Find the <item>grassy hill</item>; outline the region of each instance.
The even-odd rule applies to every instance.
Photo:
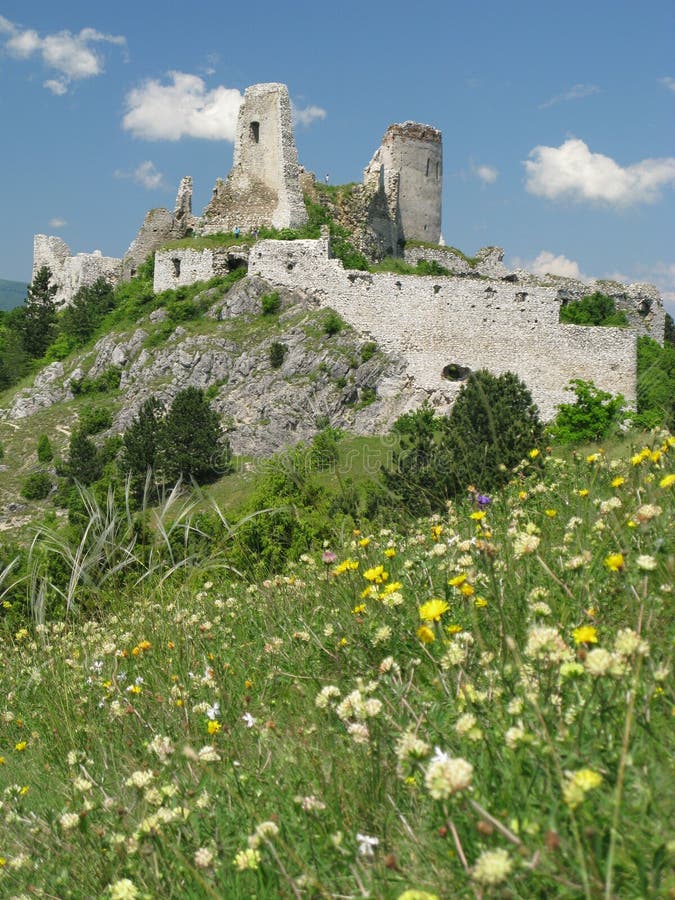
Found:
[[[20,305],[24,302],[27,291],[26,283],[0,279],[0,310],[8,310]]]
[[[672,689],[668,687],[674,547],[672,438],[654,434],[648,447],[624,446],[621,456],[543,454],[497,496],[453,503],[442,516],[345,536],[306,554],[288,570],[249,582],[232,570],[229,560],[237,529],[192,561],[185,536],[202,525],[186,508],[156,509],[146,518],[158,545],[138,551],[123,542],[124,512],[90,505],[91,523],[80,553],[72,554],[45,529],[31,552],[33,579],[12,589],[12,572],[5,574],[0,624],[0,677],[4,696],[0,726],[0,790],[4,828],[0,833],[0,894],[105,897],[393,898],[403,900],[480,896],[532,898],[671,896],[674,886],[667,822],[672,821],[667,760],[672,754]],[[71,573],[76,586],[68,616],[56,587]],[[41,624],[31,624],[24,616],[27,591]],[[134,578],[119,579],[134,552]]]

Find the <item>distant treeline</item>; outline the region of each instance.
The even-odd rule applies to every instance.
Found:
[[[9,310],[24,303],[27,293],[27,283],[0,279],[0,309],[5,310]]]

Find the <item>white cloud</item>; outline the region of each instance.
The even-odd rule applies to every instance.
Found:
[[[602,202],[619,206],[654,202],[660,198],[660,189],[675,184],[675,158],[648,159],[623,167],[610,157],[592,152],[581,139],[570,138],[559,147],[536,146],[530,153],[528,160],[524,163],[526,171],[526,190],[533,194],[555,200],[567,198],[579,202]]]
[[[304,126],[309,126],[313,121],[325,119],[327,114],[325,109],[315,105],[311,105],[302,109],[294,103],[291,104],[292,112],[292,121],[293,125],[300,124]]]
[[[239,91],[220,86],[208,91],[203,79],[198,76],[172,70],[169,74],[172,83],[165,85],[154,79],[147,80],[139,87],[132,89],[125,98],[127,110],[121,126],[134,136],[148,140],[178,140],[183,137],[234,141],[238,111],[243,98]]]
[[[61,228],[67,225],[66,220],[60,217],[55,217],[50,219],[48,224],[52,228]]]
[[[568,90],[551,98],[540,105],[538,109],[546,109],[559,103],[583,98],[600,92],[600,88],[596,85],[590,84],[576,84]]]
[[[580,270],[577,262],[569,259],[562,254],[557,255],[545,250],[540,252],[536,258],[530,262],[524,264],[524,268],[533,273],[539,275],[551,274],[575,279],[583,281],[589,280]]]
[[[670,76],[666,76],[659,79],[659,83],[661,84],[671,91],[675,92],[675,78]]]
[[[163,174],[156,168],[154,162],[147,160],[138,165],[132,172],[125,172],[117,169],[114,174],[116,178],[130,179],[149,190],[160,189],[165,187],[164,178]]]
[[[476,165],[471,161],[471,170],[474,175],[485,184],[491,184],[495,182],[499,173],[496,167],[484,164]]]
[[[71,82],[100,75],[104,69],[104,60],[102,55],[90,45],[100,43],[106,43],[126,47],[126,39],[122,36],[102,33],[92,28],[84,28],[77,35],[66,30],[40,37],[39,33],[33,29],[21,29],[5,18],[0,16],[0,32],[10,34],[4,45],[11,56],[20,59],[27,59],[36,54],[40,55],[45,66],[59,73],[58,78],[46,80],[43,85],[57,95],[65,94]]]

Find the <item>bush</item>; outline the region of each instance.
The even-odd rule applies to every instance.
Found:
[[[39,462],[44,463],[52,462],[54,456],[52,447],[49,438],[45,433],[39,436],[37,444],[37,457]]]
[[[577,301],[572,301],[560,307],[559,322],[568,324],[589,325],[612,327],[625,327],[628,323],[626,315],[623,311],[617,310],[613,299],[599,292],[595,292]]]
[[[324,471],[332,467],[337,462],[339,454],[339,442],[342,437],[342,431],[333,427],[327,426],[317,433],[312,442],[310,450],[310,457],[313,467],[318,471]]]
[[[600,440],[606,437],[619,420],[625,403],[624,397],[600,390],[591,382],[576,379],[569,381],[577,400],[570,404],[561,404],[558,408],[558,413],[550,431],[556,439],[563,443],[582,443]]]
[[[361,348],[361,358],[364,363],[370,360],[375,354],[377,352],[378,346],[376,342],[371,341],[365,343]]]
[[[280,294],[276,291],[268,294],[264,294],[261,298],[262,313],[265,315],[272,315],[277,313],[280,310],[281,304]]]
[[[21,495],[28,500],[42,500],[48,496],[52,487],[52,477],[47,473],[42,471],[33,473],[27,477],[23,483],[21,490]]]
[[[74,395],[85,395],[99,393],[112,393],[118,389],[121,381],[121,368],[115,366],[111,366],[106,369],[98,376],[92,379],[87,376],[77,379],[71,381],[70,386]]]
[[[80,413],[79,420],[79,427],[82,434],[91,435],[97,434],[111,427],[112,423],[112,416],[111,411],[103,407],[84,407]]]
[[[344,320],[335,312],[330,309],[323,321],[323,328],[325,335],[332,336],[341,332],[345,325]]]
[[[287,345],[274,341],[269,348],[269,359],[271,367],[275,369],[280,368],[283,362],[288,349]]]
[[[637,392],[637,414],[634,419],[635,424],[644,428],[663,426],[675,431],[675,345],[667,343],[662,347],[655,341],[643,335],[637,341],[637,365],[638,369]]]

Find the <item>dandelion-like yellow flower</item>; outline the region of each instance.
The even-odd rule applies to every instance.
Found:
[[[216,734],[221,731],[222,727],[218,721],[214,720],[209,720],[207,727],[207,732],[210,736]]]
[[[337,576],[344,573],[348,571],[355,571],[359,566],[359,561],[357,560],[347,559],[337,565],[333,570],[333,574]]]
[[[479,521],[483,520],[486,516],[486,512],[483,510],[479,510],[471,513],[470,516],[471,519]]]
[[[446,627],[446,632],[450,635],[459,634],[463,630],[461,626],[457,624],[452,624]]]
[[[659,487],[663,489],[671,487],[675,484],[675,474],[668,474],[663,477],[659,482]]]
[[[590,454],[586,457],[586,461],[590,464],[597,462],[601,457],[601,453],[597,452],[595,453]]]
[[[358,615],[362,613],[366,610],[366,605],[364,604],[359,604],[352,609],[352,613],[356,615]]]
[[[366,537],[365,538],[361,538],[358,543],[360,547],[365,548],[370,544],[370,538]]]
[[[623,553],[614,553],[607,556],[604,561],[605,566],[611,571],[615,572],[622,570],[625,564]]]
[[[577,492],[580,497],[584,498],[588,496],[589,494],[589,490],[584,488],[585,489],[579,489]]]
[[[443,525],[435,525],[431,527],[431,536],[435,543],[440,537],[444,530]]]
[[[403,586],[401,582],[395,581],[384,586],[381,591],[381,596],[384,597],[389,595],[395,592],[400,590]]]
[[[383,565],[379,565],[366,570],[363,574],[363,577],[367,580],[376,584],[382,584],[388,579],[389,575],[384,569]]]
[[[418,628],[416,633],[418,638],[422,643],[426,644],[430,644],[435,640],[435,636],[433,630],[427,625],[423,625]]]
[[[594,626],[588,625],[583,625],[573,630],[573,639],[577,645],[584,643],[597,643],[597,630]]]
[[[15,744],[15,750],[19,752],[24,752],[27,746],[27,741],[21,741]]]
[[[518,494],[518,496],[519,500],[523,501],[528,498],[527,497],[528,495],[526,491],[521,490]]]
[[[530,453],[528,454],[531,459],[533,459],[537,458],[540,454],[540,453],[539,449],[535,448],[534,448],[528,452]]]
[[[384,554],[388,559],[392,558],[396,556],[396,549],[391,547],[384,549]]]
[[[613,479],[611,483],[611,487],[616,488],[621,486],[625,483],[625,479],[621,476],[617,476],[617,477]]]
[[[475,593],[475,589],[472,585],[466,582],[460,586],[459,590],[463,596],[471,596]]]
[[[482,608],[486,607],[488,604],[488,600],[480,596],[479,596],[475,598],[474,604],[476,608]]]
[[[435,598],[423,604],[419,608],[419,616],[424,622],[440,621],[441,616],[449,609],[449,604],[443,600]]]
[[[464,583],[467,579],[466,573],[462,573],[455,576],[448,581],[448,585],[455,587],[457,587]]]
[[[557,516],[557,510],[550,508],[545,510],[545,515],[550,518],[553,518]]]

